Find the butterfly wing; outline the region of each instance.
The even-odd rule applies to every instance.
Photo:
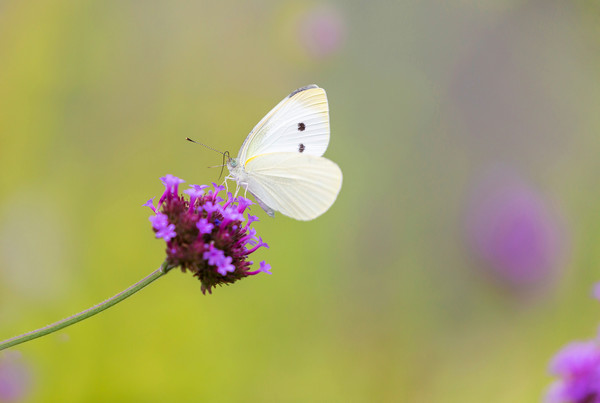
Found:
[[[296,153],[269,153],[259,155],[248,161],[245,168],[247,189],[256,199],[258,203],[269,215],[273,215],[273,211],[279,211],[283,214],[298,220],[312,220],[327,211],[334,202],[341,188],[342,180],[342,173],[338,165],[326,158]]]
[[[254,128],[243,143],[237,159],[243,164],[249,159],[257,155],[266,153],[285,152],[300,153],[319,156],[323,155],[328,146],[330,135],[328,103],[325,91],[316,85],[311,85],[295,90],[271,110]]]

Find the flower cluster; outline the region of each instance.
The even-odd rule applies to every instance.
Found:
[[[572,342],[559,351],[551,361],[549,370],[554,375],[562,378],[551,385],[546,396],[546,403],[600,403],[600,334],[595,340]],[[600,282],[593,287],[593,295],[596,299],[600,299]]]
[[[574,342],[569,344],[559,351],[553,359],[550,365],[550,373],[563,378],[551,385],[546,398],[547,403],[600,403],[600,343],[596,340],[581,342]]]
[[[189,189],[183,191],[190,200],[179,194],[179,185],[185,181],[171,175],[160,178],[166,188],[156,207],[152,199],[143,205],[152,208],[155,214],[149,218],[157,238],[163,238],[166,243],[167,264],[169,269],[179,266],[183,272],[189,271],[201,281],[203,294],[217,285],[232,283],[242,278],[263,272],[270,275],[270,265],[262,261],[258,270],[250,271],[251,261],[247,260],[248,256],[261,247],[269,247],[261,238],[256,236],[256,230],[250,227],[258,218],[249,214],[244,218],[244,211],[254,203],[243,197],[234,197],[231,193],[227,193],[227,200],[222,199],[219,194],[224,188],[213,183],[213,190],[207,190],[207,185],[191,185]]]

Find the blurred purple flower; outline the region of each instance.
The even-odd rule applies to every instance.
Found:
[[[242,197],[234,198],[230,193],[226,202],[218,195],[225,187],[213,184],[214,190],[206,192],[207,186],[191,185],[191,189],[182,192],[190,197],[188,201],[178,191],[178,186],[184,181],[171,175],[161,178],[166,188],[156,207],[152,204],[152,199],[144,205],[150,207],[154,213],[150,218],[156,237],[164,239],[166,243],[167,262],[170,268],[179,266],[182,271],[190,271],[201,281],[203,294],[217,285],[232,283],[242,278],[264,272],[265,262],[260,263],[261,270],[250,271],[251,262],[246,259],[260,247],[268,248],[267,244],[263,242],[261,237],[256,237],[256,230],[250,227],[251,221],[250,217],[244,227],[244,212],[253,202]]]
[[[339,50],[343,44],[346,34],[346,28],[343,17],[337,9],[331,6],[325,6],[321,5],[313,8],[306,13],[302,18],[299,25],[299,36],[302,44],[310,55],[315,58],[324,58],[333,54]]]
[[[14,402],[23,400],[29,389],[31,378],[30,370],[21,359],[19,353],[12,351],[0,355],[0,402]]]
[[[599,282],[595,284],[593,288],[593,297],[597,299],[598,300],[600,300],[600,282]]]
[[[578,342],[574,342],[569,344],[559,351],[551,361],[549,370],[552,374],[562,378],[551,385],[546,395],[545,403],[600,403],[600,347],[597,341]]]
[[[477,257],[483,261],[497,276],[513,286],[526,286],[538,283],[551,277],[559,262],[562,248],[560,231],[556,218],[552,215],[540,195],[510,175],[503,174],[489,176],[478,189],[469,207],[467,215],[467,234],[469,246]]]

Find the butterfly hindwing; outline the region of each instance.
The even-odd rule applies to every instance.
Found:
[[[241,164],[245,164],[255,156],[266,153],[287,152],[319,156],[323,155],[328,145],[330,136],[328,102],[325,90],[315,85],[311,85],[299,89],[293,92],[270,111],[253,129],[241,147],[238,158]]]
[[[341,188],[342,180],[342,173],[337,164],[323,157],[292,153],[270,153],[257,156],[246,163],[246,179],[248,183],[248,189],[255,197],[261,206],[267,205],[272,215],[273,210],[298,220],[311,220],[326,212],[335,200]]]

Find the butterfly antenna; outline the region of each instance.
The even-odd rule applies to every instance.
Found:
[[[219,176],[219,180],[220,179],[223,173],[224,168],[226,164],[226,159],[228,162],[231,158],[228,151],[222,152],[215,149],[202,143],[195,141],[188,137],[185,139],[193,143],[201,145],[211,150],[221,154],[223,155],[223,163],[221,166],[221,171]]]
[[[221,154],[223,154],[223,163],[219,177],[219,179],[221,178],[224,168],[224,167],[226,164],[226,157],[228,161],[230,159],[228,150]]]
[[[187,140],[193,143],[201,145],[211,150],[224,155],[226,154],[213,148],[205,144],[195,141],[188,137],[186,137],[186,141]]]

